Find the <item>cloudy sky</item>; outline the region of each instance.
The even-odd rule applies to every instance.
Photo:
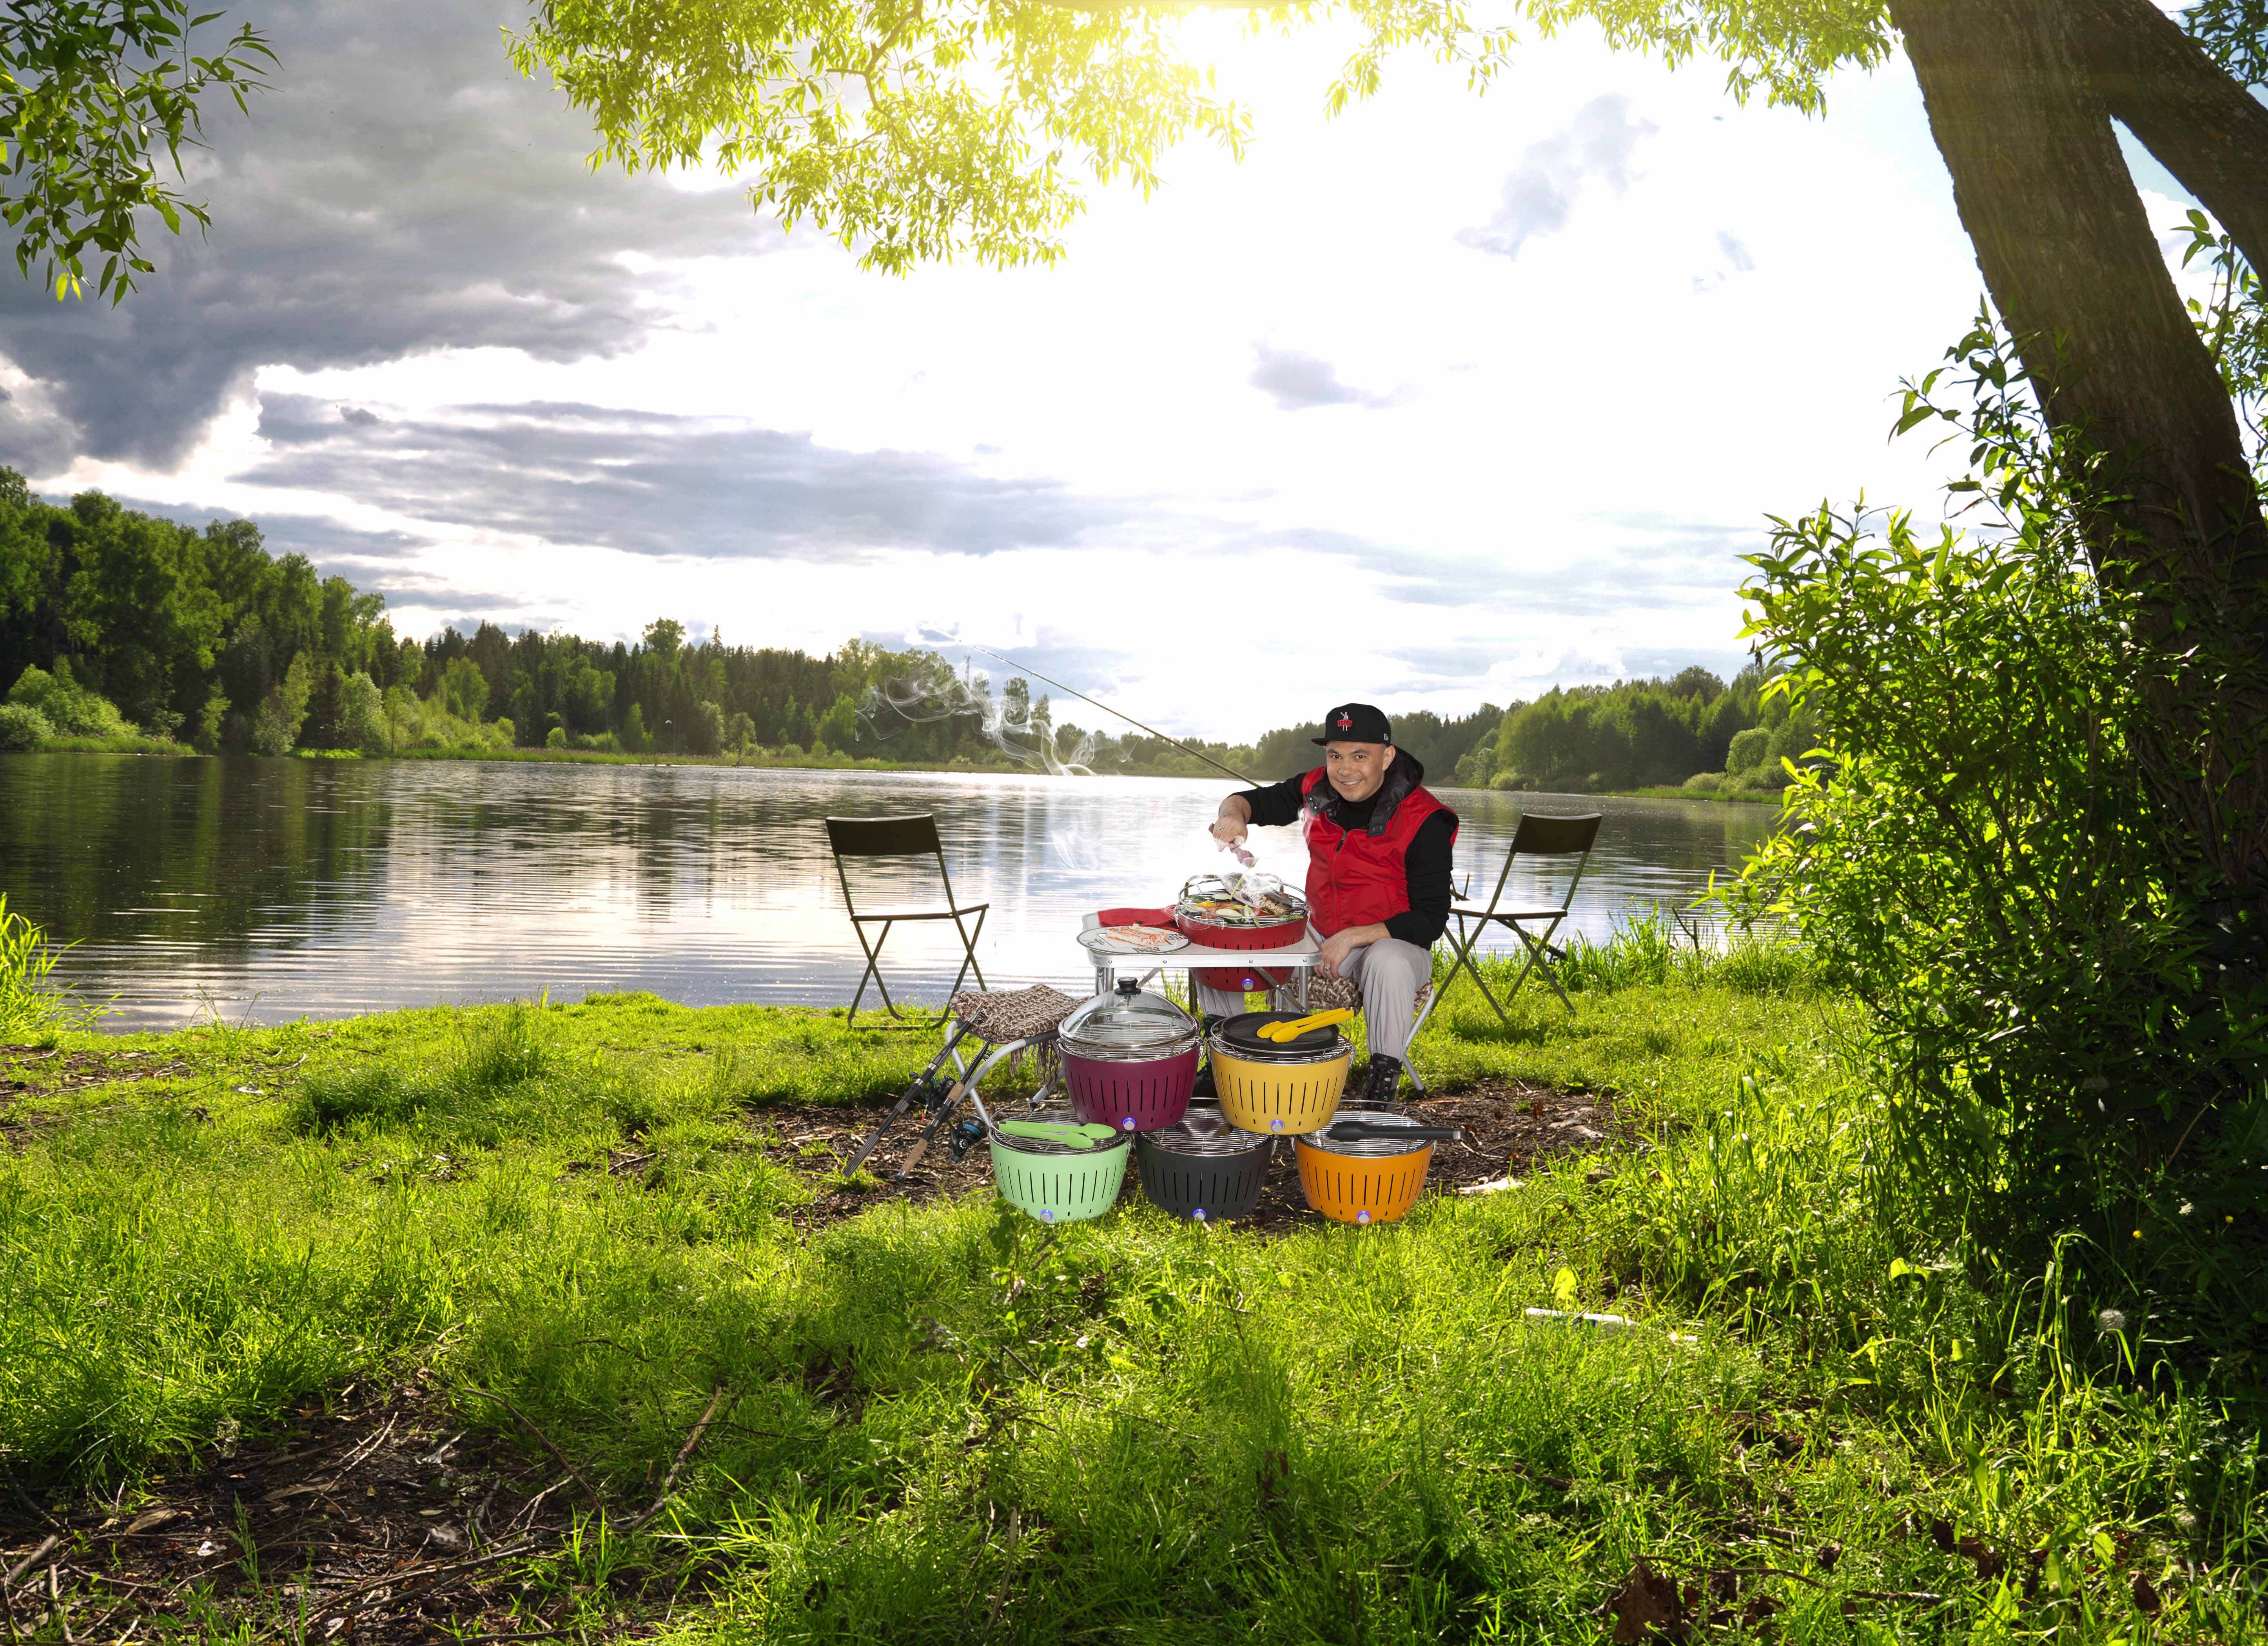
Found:
[[[1056,269],[865,274],[834,241],[759,222],[734,184],[589,173],[587,129],[551,91],[513,76],[498,40],[517,9],[481,0],[288,0],[261,11],[283,67],[248,121],[222,112],[192,175],[216,226],[159,253],[162,271],[121,310],[0,283],[0,457],[55,497],[91,486],[187,520],[235,514],[386,599],[405,633],[487,619],[614,638],[667,614],[737,642],[827,649],[844,639],[991,645],[1178,731],[1244,736],[1351,695],[1454,713],[1559,683],[1738,664],[1740,556],[1761,544],[1764,517],[1854,496],[1929,505],[1933,469],[1919,445],[1885,440],[1898,378],[1928,369],[1974,311],[1981,284],[1904,63],[1836,83],[1824,121],[1732,104],[1711,66],[1670,73],[1579,36],[1535,44],[1488,97],[1415,56],[1395,64],[1382,95],[1330,121],[1321,106],[1346,38],[1244,40],[1237,18],[1191,18],[1190,42],[1258,112],[1259,142],[1241,165],[1195,145],[1172,158],[1159,196],[1100,193]],[[2170,179],[2137,163],[2161,222],[2176,216]]]

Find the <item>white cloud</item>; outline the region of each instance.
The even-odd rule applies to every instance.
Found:
[[[1530,239],[1564,230],[1583,187],[1594,180],[1620,195],[1630,187],[1630,163],[1639,141],[1659,131],[1653,122],[1630,119],[1628,98],[1607,92],[1580,108],[1565,129],[1530,146],[1521,165],[1506,180],[1498,209],[1485,226],[1461,231],[1459,243],[1486,253],[1514,259]]]
[[[1271,398],[1279,410],[1292,411],[1351,404],[1377,409],[1394,404],[1396,397],[1360,390],[1342,381],[1331,362],[1298,350],[1279,350],[1260,343],[1256,346],[1256,362],[1249,382]]]
[[[1762,544],[1762,517],[1856,493],[1927,505],[1933,471],[1914,443],[1885,445],[1896,379],[1931,364],[1972,311],[1979,282],[1904,67],[1836,82],[1829,120],[1729,105],[1706,66],[1675,74],[1572,37],[1534,44],[1488,98],[1418,57],[1395,61],[1380,98],[1325,122],[1318,101],[1347,44],[1329,32],[1248,40],[1233,19],[1197,18],[1226,85],[1256,106],[1260,136],[1244,165],[1198,149],[1171,158],[1160,195],[1100,195],[1060,268],[1000,273],[957,265],[886,279],[806,230],[759,257],[667,244],[622,264],[651,285],[633,310],[604,286],[578,325],[621,315],[595,342],[540,350],[446,326],[335,360],[297,348],[246,355],[255,372],[173,469],[122,456],[37,476],[50,491],[95,484],[141,499],[270,517],[330,567],[383,583],[406,629],[478,614],[628,636],[659,612],[718,625],[735,641],[819,647],[935,625],[975,641],[1014,635],[1172,730],[1244,734],[1350,694],[1452,711],[1602,672],[1737,655],[1739,555]],[[347,408],[315,442],[263,423],[253,392]],[[1508,218],[1507,168],[1562,189],[1570,209]],[[1493,203],[1512,255],[1477,256],[1458,239]],[[388,444],[421,430],[441,441],[423,473]],[[622,239],[612,230],[571,250],[586,272]],[[1867,222],[1865,242],[1819,231],[1828,219]],[[734,547],[795,539],[792,555]]]

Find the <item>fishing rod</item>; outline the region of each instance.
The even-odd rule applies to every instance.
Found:
[[[1241,783],[1250,784],[1255,781],[1186,744],[1170,737],[1095,699],[1010,658],[984,647],[963,643],[965,648],[981,652],[1072,695],[1175,747]]]

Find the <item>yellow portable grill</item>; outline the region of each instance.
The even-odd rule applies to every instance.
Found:
[[[1264,1025],[1295,1021],[1306,1013],[1263,1010],[1229,1018],[1216,1029],[1209,1043],[1210,1062],[1224,1116],[1237,1129],[1266,1135],[1291,1135],[1310,1132],[1329,1123],[1343,1099],[1352,1055],[1351,1043],[1335,1024],[1311,1029],[1285,1042],[1263,1038],[1259,1032]]]

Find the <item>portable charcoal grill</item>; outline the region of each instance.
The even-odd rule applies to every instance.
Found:
[[[1366,1122],[1372,1128],[1432,1131],[1418,1121],[1386,1110],[1347,1107],[1333,1113],[1324,1128],[1296,1140],[1295,1150],[1303,1194],[1311,1208],[1332,1221],[1359,1224],[1397,1221],[1407,1215],[1423,1193],[1434,1145],[1430,1135],[1422,1141],[1373,1137],[1340,1141],[1329,1134],[1341,1121]]]
[[[1307,920],[1304,901],[1285,892],[1270,877],[1237,877],[1234,882],[1204,875],[1186,883],[1174,908],[1174,926],[1194,944],[1213,949],[1256,952],[1295,946],[1306,937]],[[1241,885],[1264,878],[1268,891],[1297,909],[1282,916],[1263,916],[1249,922],[1225,920],[1197,907],[1201,901],[1234,896]],[[1256,961],[1249,967],[1211,967],[1197,969],[1192,977],[1201,985],[1235,993],[1246,993],[1275,986],[1283,980],[1270,977]]]
[[[985,1116],[978,1098],[979,1114],[984,1119],[996,1182],[1002,1195],[1020,1209],[1040,1222],[1054,1224],[1092,1219],[1110,1209],[1122,1190],[1135,1135],[1123,1130],[1109,1141],[1082,1149],[1045,1140],[1012,1135]],[[1070,1109],[1057,1108],[1020,1113],[1015,1119],[1075,1121]]]
[[[1143,991],[1135,979],[1125,979],[1112,992],[1087,1001],[1065,1018],[1058,1032],[1058,1050],[1071,1106],[1079,1120],[1111,1126],[1123,1131],[1151,1131],[1175,1124],[1188,1106],[1199,1061],[1202,1032],[1195,1020],[1165,996]]]
[[[1140,1184],[1146,1198],[1170,1214],[1199,1221],[1232,1221],[1249,1217],[1256,1208],[1275,1148],[1274,1137],[1233,1128],[1217,1105],[1192,1105],[1174,1127],[1141,1135],[1136,1143]]]
[[[1329,1123],[1344,1098],[1353,1045],[1336,1025],[1310,1030],[1285,1043],[1261,1039],[1258,1030],[1266,1024],[1289,1022],[1306,1014],[1290,1011],[1260,1011],[1232,1016],[1216,1029],[1210,1041],[1211,1069],[1225,1116],[1232,1124],[1246,1131],[1270,1135],[1307,1134]]]

